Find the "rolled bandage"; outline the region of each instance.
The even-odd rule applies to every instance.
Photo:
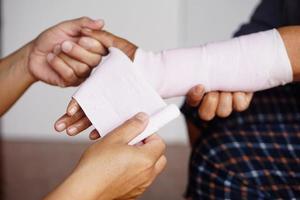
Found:
[[[163,98],[173,97],[186,95],[189,90],[194,86],[200,84],[204,85],[206,91],[239,91],[252,92],[271,88],[276,86],[283,85],[292,81],[292,69],[284,43],[278,31],[276,29],[268,31],[252,34],[235,38],[227,41],[208,44],[198,47],[193,48],[169,50],[157,53],[148,52],[138,49],[135,56],[135,65],[140,68],[143,75]]]
[[[150,115],[149,123],[145,131],[140,134],[140,135],[129,143],[133,145],[141,141],[158,130],[169,122],[178,117],[180,113],[176,105],[167,105],[154,89],[144,78],[126,55],[116,48],[110,48],[110,53],[108,56],[102,63],[80,87],[73,96],[79,104],[93,125],[98,131],[102,137],[139,112],[144,112]]]

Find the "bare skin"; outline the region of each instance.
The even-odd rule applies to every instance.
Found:
[[[138,198],[151,184],[154,180],[162,171],[165,167],[166,163],[166,158],[164,155],[165,145],[161,139],[157,135],[153,135],[145,140],[143,144],[136,146],[129,146],[128,143],[135,137],[143,131],[148,122],[148,117],[145,113],[140,113],[132,118],[97,142],[88,148],[84,153],[77,166],[68,178],[44,199],[47,200],[54,200],[58,199],[63,200],[79,200],[83,199],[90,200],[109,200],[113,199],[128,200]]]
[[[36,38],[20,49],[8,56],[0,60],[0,116],[2,116],[17,100],[32,84],[41,81],[51,85],[63,87],[70,86],[76,86],[82,82],[89,74],[93,67],[97,66],[100,61],[102,56],[98,53],[94,53],[86,50],[78,45],[76,43],[81,35],[81,30],[87,27],[94,30],[99,30],[104,26],[103,21],[96,21],[85,17],[63,22],[46,30]],[[72,51],[67,55],[63,52],[58,55],[52,53],[53,49],[60,51],[59,47],[63,43],[65,47],[71,47]],[[69,41],[65,46],[64,41],[67,40]],[[100,43],[96,43],[98,50]],[[63,57],[64,61],[60,58]]]

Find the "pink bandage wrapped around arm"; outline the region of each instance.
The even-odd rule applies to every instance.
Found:
[[[200,84],[204,85],[206,91],[239,91],[252,92],[267,89],[292,82],[293,76],[291,64],[285,47],[282,38],[276,29],[253,34],[235,38],[227,41],[208,44],[193,48],[169,50],[156,53],[143,51],[142,49],[138,49],[135,55],[134,65],[138,66],[145,78],[163,98],[173,97],[186,95],[189,90],[194,86]]]

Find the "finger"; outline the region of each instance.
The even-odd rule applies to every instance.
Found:
[[[92,125],[90,121],[87,117],[84,117],[74,123],[69,127],[67,129],[67,134],[71,136],[74,136],[86,129],[90,127]]]
[[[232,112],[233,97],[232,93],[228,92],[221,92],[219,98],[219,100],[217,110],[217,116],[224,118],[229,116]]]
[[[74,71],[77,77],[81,78],[85,78],[89,76],[92,70],[87,64],[80,62],[70,57],[64,53],[61,53],[57,56],[59,57]]]
[[[239,111],[237,112],[241,112],[247,109],[249,106],[253,96],[253,93],[236,92],[233,95],[233,106],[234,110]]]
[[[78,82],[79,78],[76,75],[72,68],[71,68],[60,58],[54,54],[52,53],[51,53],[47,55],[47,60],[48,62],[54,70],[63,80],[66,85],[70,85],[75,83]]]
[[[154,170],[155,170],[155,174],[158,175],[164,170],[167,164],[167,160],[166,156],[162,155],[158,160],[155,165]]]
[[[212,120],[215,116],[219,100],[219,92],[211,92],[206,95],[205,95],[201,104],[198,111],[199,113],[200,118],[207,121]]]
[[[106,31],[95,31],[88,29],[83,29],[82,32],[84,35],[89,36],[97,40],[107,48],[114,47],[118,47],[118,41],[122,40],[121,39],[113,34]]]
[[[163,141],[157,134],[153,134],[153,135],[147,138],[144,142],[145,144],[141,146],[140,147],[144,153],[145,154],[149,157],[153,159],[151,160],[156,162],[165,152],[166,146],[166,145]]]
[[[88,17],[81,17],[76,19],[65,21],[59,24],[59,25],[63,30],[64,31],[70,34],[76,34],[81,31],[82,28],[88,28],[94,30],[99,30],[103,28],[104,26],[104,22],[102,19],[96,20],[94,20]]]
[[[85,114],[81,111],[82,112],[77,112],[76,114],[71,117],[66,114],[59,118],[55,123],[55,127],[56,131],[61,132],[65,130],[66,128],[79,120],[85,116]]]
[[[199,85],[194,87],[188,92],[186,102],[187,100],[187,104],[193,107],[194,107],[198,106],[204,95],[204,87],[201,85]]]
[[[98,41],[97,40],[90,37],[81,37],[78,42],[79,45],[89,51],[104,56],[108,54],[108,50]]]
[[[134,60],[134,56],[137,48],[134,44],[122,38],[116,36],[106,31],[94,31],[86,29],[83,29],[82,32],[85,35],[93,38],[97,40],[107,48],[114,47],[118,48],[119,49],[125,53],[131,60]]]
[[[93,53],[88,51],[75,43],[71,41],[64,41],[61,47],[62,51],[71,57],[79,61],[87,64],[88,66],[93,67],[99,64],[101,59],[101,56],[98,54]]]
[[[149,116],[147,114],[143,113],[139,113],[133,117],[111,132],[107,135],[107,140],[109,140],[115,142],[120,142],[124,144],[127,144],[133,139],[137,136],[145,129],[147,125],[149,120]]]
[[[79,26],[85,28],[95,29],[95,30],[103,28],[104,24],[104,21],[102,19],[94,20],[88,17],[83,17],[73,20],[74,24],[78,25]]]
[[[99,133],[95,128],[93,131],[91,131],[90,135],[89,133],[89,137],[91,140],[95,140],[100,138],[101,137]]]
[[[68,105],[67,110],[67,115],[72,116],[78,112],[82,110],[81,109],[80,106],[74,98],[72,98]]]

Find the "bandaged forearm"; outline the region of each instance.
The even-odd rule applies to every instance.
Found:
[[[157,53],[143,51],[142,49],[138,49],[136,53],[134,62],[139,68],[146,79],[162,97],[166,98],[186,95],[191,88],[196,85],[201,84],[205,87],[206,91],[239,91],[252,92],[267,89],[292,82],[293,78],[293,74],[291,65],[283,40],[276,29],[239,37],[223,42],[213,43],[193,48],[169,50]]]

